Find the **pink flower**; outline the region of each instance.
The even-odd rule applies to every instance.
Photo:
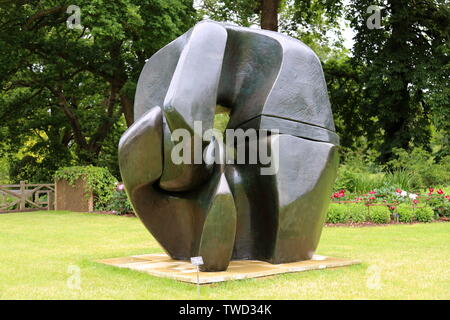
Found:
[[[416,199],[414,199],[413,202],[415,204],[419,203],[420,202]]]
[[[377,198],[373,196],[368,199],[370,200],[375,200]]]
[[[434,188],[429,188],[430,195],[431,194],[434,192]]]
[[[116,190],[119,191],[123,191],[125,188],[124,184],[122,183],[121,183],[117,185]]]
[[[396,191],[396,193],[400,193],[403,191],[399,188],[397,188]]]
[[[442,189],[440,189],[436,192],[441,195],[442,194],[444,193]]]
[[[376,194],[376,191],[370,191],[369,194]]]

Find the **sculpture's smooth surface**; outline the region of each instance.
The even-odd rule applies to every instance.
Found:
[[[219,271],[227,269],[230,259],[257,259],[275,263],[283,263],[310,259],[318,244],[338,163],[337,147],[339,140],[336,134],[321,64],[316,55],[305,45],[299,41],[274,32],[244,28],[204,21],[156,53],[146,64],[139,79],[135,105],[135,122],[121,138],[119,149],[120,168],[127,192],[137,214],[147,228],[173,259],[185,259],[201,255],[205,263],[203,271]],[[231,108],[229,129],[278,129],[280,134],[258,137],[258,142],[272,150],[272,159],[279,163],[279,170],[273,175],[260,175],[261,164],[174,164],[170,156],[175,145],[170,136],[177,129],[185,129],[192,133],[192,139],[213,127],[216,104]],[[195,132],[193,121],[202,121],[203,132]],[[210,143],[205,141],[200,147],[203,151]],[[277,145],[280,153],[274,151]]]

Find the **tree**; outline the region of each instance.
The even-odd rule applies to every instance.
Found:
[[[200,12],[206,17],[216,21],[224,21],[234,23],[241,26],[248,27],[258,25],[263,29],[285,32],[291,31],[297,31],[298,27],[302,27],[316,25],[324,22],[327,18],[329,23],[334,23],[342,9],[342,0],[248,0],[203,0],[201,3],[201,8]]]
[[[336,130],[340,138],[340,142],[341,146],[349,148],[355,147],[355,144],[363,137],[367,137],[368,133],[366,129],[370,120],[366,116],[363,109],[364,103],[364,99],[360,82],[363,68],[352,63],[348,56],[344,53],[338,54],[335,52],[334,56],[328,58],[324,64],[323,67],[328,89],[330,101],[332,106]]]
[[[445,117],[438,116],[435,123],[442,128],[449,126],[448,110],[449,92],[449,58],[448,54],[450,15],[446,1],[434,0],[390,0],[384,1],[362,0],[353,0],[350,5],[348,16],[356,33],[353,62],[364,67],[361,79],[364,90],[366,117],[374,119],[367,131],[379,136],[382,141],[380,148],[380,161],[385,162],[392,157],[394,148],[411,149],[414,145],[429,148],[431,125],[434,114],[446,114]],[[369,16],[366,12],[368,7],[375,4],[383,7],[381,29],[369,29],[366,22]]]
[[[261,0],[261,28],[274,31],[278,31],[278,12],[280,4],[280,0]]]
[[[111,136],[118,138],[125,128],[124,120],[128,126],[133,122],[133,97],[138,77],[147,58],[193,25],[196,19],[191,0],[174,0],[169,3],[164,0],[76,1],[81,10],[81,29],[69,29],[66,24],[69,16],[67,2],[50,0],[32,1],[23,0],[14,2],[0,2],[0,115],[7,130],[0,132],[2,140],[10,142],[8,151],[17,164],[22,162],[45,166],[49,172],[36,180],[48,179],[51,172],[59,166],[72,162],[86,164],[102,162],[102,150],[108,141],[113,144],[115,153],[117,141],[109,141]],[[19,150],[11,150],[11,146],[21,146]]]

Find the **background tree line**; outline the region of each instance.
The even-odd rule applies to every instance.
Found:
[[[278,31],[302,40],[317,53],[323,64],[336,124],[344,150],[357,150],[372,155],[378,163],[390,165],[402,149],[408,152],[416,148],[423,149],[439,161],[450,155],[448,136],[450,131],[449,82],[449,27],[450,16],[448,2],[443,0],[205,0],[195,3],[191,0],[80,0],[74,1],[52,0],[26,0],[10,1],[0,0],[0,117],[2,124],[0,131],[0,168],[8,167],[9,179],[15,181],[23,179],[36,182],[49,181],[56,169],[63,166],[92,164],[107,167],[114,175],[119,176],[117,165],[117,142],[124,130],[133,123],[134,92],[139,74],[148,58],[163,46],[183,33],[203,18]],[[68,29],[66,23],[68,17],[67,8],[72,2],[81,8],[81,29]],[[366,9],[373,4],[381,6],[381,29],[368,29],[366,22],[370,15]],[[347,22],[355,32],[354,47],[348,51],[343,45],[342,29]]]

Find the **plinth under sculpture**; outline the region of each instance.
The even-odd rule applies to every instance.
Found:
[[[340,140],[336,134],[321,63],[312,50],[300,41],[275,32],[245,28],[210,22],[202,22],[160,50],[148,60],[139,79],[134,108],[135,122],[122,136],[119,146],[120,169],[127,192],[135,211],[145,226],[173,259],[187,260],[194,256],[203,256],[202,271],[225,271],[231,259],[261,260],[274,264],[286,263],[311,259],[319,241],[338,164],[337,146]],[[277,134],[258,136],[258,143],[267,147],[271,151],[272,161],[278,162],[278,170],[273,174],[261,175],[262,164],[175,164],[171,156],[175,143],[171,138],[176,129],[186,129],[195,138],[213,127],[216,104],[231,108],[229,129],[279,130]],[[216,144],[212,140],[201,144],[201,152]],[[194,131],[194,121],[202,121],[202,133]]]

